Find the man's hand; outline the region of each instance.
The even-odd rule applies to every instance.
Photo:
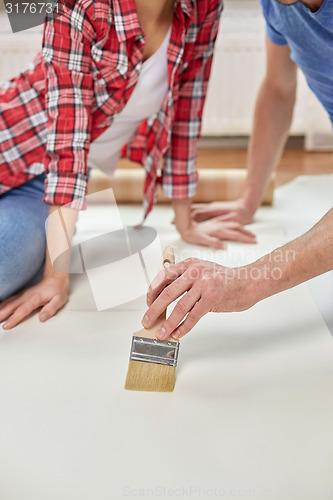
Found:
[[[220,221],[217,217],[203,222],[197,222],[193,221],[190,226],[190,227],[182,231],[181,235],[184,240],[189,243],[213,247],[216,249],[225,249],[225,241],[236,241],[244,243],[252,244],[256,243],[256,238],[254,234],[247,230],[238,222],[226,222]]]
[[[54,315],[68,300],[68,278],[50,277],[43,278],[41,282],[34,286],[14,296],[7,299],[0,304],[0,322],[8,318],[3,327],[5,329],[11,329],[36,310],[42,307],[39,316],[40,321],[45,321]]]
[[[208,219],[216,218],[220,221],[233,221],[243,225],[249,224],[253,221],[253,217],[255,210],[251,210],[246,204],[244,200],[241,198],[237,200],[228,202],[216,202],[197,204],[193,204],[191,210],[191,215],[194,220],[199,221],[204,221]]]
[[[227,268],[218,264],[197,259],[188,259],[161,271],[153,281],[147,296],[147,304],[149,308],[142,322],[143,326],[149,328],[153,326],[159,316],[174,301],[180,298],[169,318],[165,321],[157,334],[158,338],[163,339],[170,335],[180,338],[190,331],[203,315],[209,312],[234,312],[246,310],[261,300],[272,295],[291,288],[312,278],[333,269],[333,207],[312,229],[299,238],[288,243],[246,266],[237,268]]]
[[[152,283],[147,296],[147,302],[150,306],[142,322],[143,326],[147,328],[152,327],[159,316],[173,301],[181,297],[171,314],[157,333],[158,339],[163,339],[171,335],[175,338],[180,338],[189,332],[207,312],[223,312],[242,311],[251,307],[260,299],[257,289],[255,280],[252,279],[248,267],[232,269],[210,262],[190,258],[161,271]]]

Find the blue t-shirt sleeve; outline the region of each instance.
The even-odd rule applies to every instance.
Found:
[[[287,43],[288,43],[284,37],[284,36],[271,26],[267,20],[266,21],[266,32],[268,37],[274,44],[279,45],[287,45]]]
[[[266,32],[268,37],[274,44],[281,45],[287,45],[287,42],[283,35],[273,28],[272,23],[274,20],[274,13],[272,12],[271,5],[272,0],[260,0],[262,11],[266,21]]]

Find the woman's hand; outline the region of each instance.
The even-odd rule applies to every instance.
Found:
[[[227,268],[218,264],[197,259],[190,258],[161,271],[153,281],[147,296],[147,304],[150,306],[143,319],[142,323],[144,327],[148,328],[152,327],[162,312],[175,300],[180,298],[173,311],[157,333],[157,337],[162,340],[170,335],[176,338],[181,338],[193,328],[203,315],[209,312],[233,312],[246,310],[251,307],[262,298],[260,294],[260,280],[258,280],[258,273],[254,273],[257,279],[253,279],[251,271],[252,265],[240,268]]]
[[[216,249],[225,249],[225,242],[226,240],[252,244],[256,243],[256,238],[254,234],[247,230],[239,223],[230,221],[224,222],[219,220],[219,218],[215,218],[202,222],[198,222],[192,221],[190,227],[182,231],[181,235],[184,240],[189,243],[203,245],[212,247]]]
[[[244,200],[241,198],[235,201],[225,202],[216,202],[201,204],[192,204],[191,214],[192,218],[197,221],[204,221],[212,218],[216,218],[220,221],[232,221],[237,222],[243,225],[249,224],[253,221],[254,211],[247,206]]]
[[[0,322],[8,318],[3,327],[5,329],[11,329],[19,323],[33,312],[42,307],[39,316],[40,321],[45,321],[54,315],[68,300],[68,288],[69,280],[67,274],[63,277],[55,276],[44,277],[40,283],[14,296],[7,299],[0,304]]]
[[[256,243],[255,235],[247,230],[239,223],[231,221],[224,222],[216,218],[202,222],[195,222],[191,216],[191,199],[180,199],[182,200],[173,199],[172,204],[175,214],[175,218],[174,222],[179,232],[184,240],[189,243],[212,247],[216,249],[224,249],[225,245],[224,241],[227,240],[237,241],[245,243]]]

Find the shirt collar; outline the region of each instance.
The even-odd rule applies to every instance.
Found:
[[[196,0],[176,0],[176,4],[179,3],[185,15],[191,16],[192,11]]]
[[[113,17],[117,34],[119,41],[123,41],[137,35],[143,35],[137,14],[135,0],[113,0],[112,3],[113,13]],[[177,7],[180,7],[184,14],[190,17],[196,0],[175,0],[175,9],[177,12]]]

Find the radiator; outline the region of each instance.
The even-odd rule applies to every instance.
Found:
[[[265,72],[265,23],[260,10],[259,2],[248,0],[233,0],[233,2],[226,2],[226,7],[222,18],[216,46],[204,117],[203,130],[205,135],[248,135],[251,130],[256,97]],[[299,75],[298,95],[291,132],[293,134],[305,134],[306,114],[306,103],[307,88],[303,75]]]
[[[204,113],[203,128],[203,135],[210,136],[226,136],[249,135],[251,131],[256,97],[265,72],[265,23],[257,0],[234,0],[225,2],[226,6],[222,19],[214,56],[212,71]],[[333,150],[333,139],[332,126],[326,112],[307,86],[304,75],[299,71],[297,97],[291,129],[291,135],[305,135],[305,149],[312,150]]]

